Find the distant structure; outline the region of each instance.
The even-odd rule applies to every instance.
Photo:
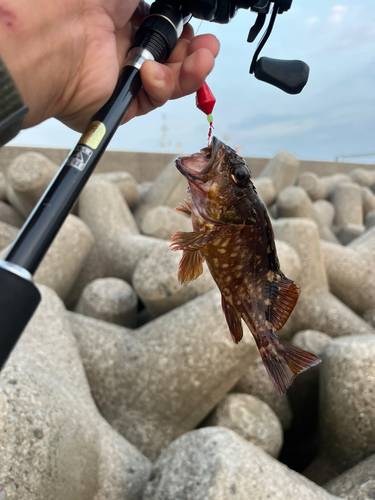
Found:
[[[370,163],[375,163],[375,153],[369,153],[367,154],[358,154],[346,155],[342,155],[336,156],[335,161],[338,162],[342,161],[343,159],[350,158],[363,158],[365,157],[372,158],[370,157],[374,158],[374,161]]]

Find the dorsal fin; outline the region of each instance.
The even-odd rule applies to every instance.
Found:
[[[270,303],[266,309],[266,318],[272,325],[275,331],[280,330],[289,317],[297,302],[300,292],[300,288],[291,280],[287,279],[280,271],[274,274],[272,283],[270,281],[268,297]]]
[[[203,270],[203,257],[200,251],[192,251],[184,250],[183,255],[179,264],[178,280],[181,284],[190,282],[198,278],[202,274]]]

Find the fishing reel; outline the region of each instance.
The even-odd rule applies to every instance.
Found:
[[[290,9],[292,0],[156,0],[151,6],[150,13],[144,22],[151,27],[152,23],[151,16],[158,16],[168,18],[173,24],[175,16],[182,17],[183,24],[189,21],[191,17],[222,24],[229,23],[239,9],[249,9],[257,14],[256,20],[249,32],[247,40],[250,44],[257,38],[264,25],[272,3],[273,5],[269,23],[254,54],[249,70],[257,79],[271,84],[290,94],[299,94],[307,82],[309,73],[309,67],[305,62],[298,60],[282,60],[265,57],[257,58],[269,37],[273,28],[277,14],[282,14]],[[170,18],[172,12],[175,14]]]

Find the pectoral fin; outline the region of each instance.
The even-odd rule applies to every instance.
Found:
[[[297,302],[300,293],[300,289],[293,281],[288,279],[280,272],[274,274],[273,279],[269,286],[268,299],[270,303],[266,309],[266,318],[272,325],[275,331],[280,330],[289,317]]]
[[[201,232],[197,231],[195,232],[177,232],[172,236],[171,241],[170,247],[172,251],[183,250],[195,251],[198,250],[214,239],[215,235],[213,232]]]
[[[236,345],[242,339],[243,335],[243,330],[241,322],[241,317],[239,313],[235,310],[233,306],[227,302],[222,294],[222,308],[226,318],[233,341]]]
[[[187,201],[185,198],[186,208],[184,205],[180,203],[180,207],[176,207],[175,209],[176,211],[180,211],[190,216],[191,216],[191,201]]]
[[[195,251],[184,250],[182,258],[179,264],[178,280],[181,284],[190,282],[198,278],[202,274],[203,270],[203,256],[199,250]]]

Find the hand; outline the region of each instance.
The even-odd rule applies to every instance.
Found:
[[[135,0],[19,0],[12,0],[6,9],[0,7],[0,54],[30,111],[23,119],[23,129],[32,126],[54,116],[73,129],[83,131],[91,118],[110,97],[132,42],[134,32],[147,12],[148,6],[143,1],[137,6]],[[127,114],[125,122],[137,115],[144,114],[165,103],[168,99],[181,97],[197,90],[213,67],[219,48],[218,40],[211,35],[203,35],[194,38],[191,26],[186,26],[180,39],[168,62],[164,65],[151,61],[146,61],[141,69],[143,88]]]

